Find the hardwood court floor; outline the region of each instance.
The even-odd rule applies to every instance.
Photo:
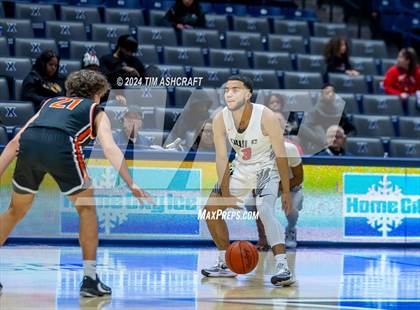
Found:
[[[288,253],[289,262],[296,274],[297,282],[292,287],[278,288],[271,286],[270,277],[274,269],[274,261],[271,254],[261,253],[259,265],[252,273],[232,279],[203,278],[199,270],[214,264],[216,253],[215,248],[157,247],[101,247],[98,256],[98,272],[102,280],[113,289],[112,298],[81,299],[78,292],[82,276],[81,255],[78,247],[60,246],[19,246],[5,246],[0,249],[0,280],[4,287],[0,300],[0,309],[169,309],[301,309],[420,309],[420,251],[415,249],[398,249],[300,248]]]

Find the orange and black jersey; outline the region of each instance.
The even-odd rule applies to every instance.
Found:
[[[39,113],[39,115],[28,127],[37,127],[52,128],[60,130],[64,132],[74,140],[78,144],[83,144],[88,142],[96,137],[96,133],[94,131],[94,121],[97,114],[103,110],[101,107],[92,100],[88,99],[73,97],[55,97],[45,101]]]

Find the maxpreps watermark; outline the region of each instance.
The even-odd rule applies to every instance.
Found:
[[[257,211],[235,210],[221,210],[221,209],[213,211],[209,211],[205,209],[199,209],[198,212],[198,220],[216,220],[220,219],[225,220],[257,220],[259,217],[259,212]]]

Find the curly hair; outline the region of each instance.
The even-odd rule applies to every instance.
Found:
[[[324,56],[327,64],[332,62],[332,60],[336,57],[342,58],[340,57],[348,58],[348,43],[346,39],[342,37],[335,37],[330,40],[326,45],[324,51]],[[342,55],[340,54],[341,44],[344,41],[346,45],[346,53]]]
[[[110,87],[108,82],[105,76],[95,71],[89,70],[82,70],[73,72],[69,75],[65,83],[65,87],[67,91],[67,96],[74,97],[79,97],[83,98],[92,99],[96,95],[101,97],[106,94]]]

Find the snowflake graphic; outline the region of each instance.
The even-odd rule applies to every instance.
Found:
[[[123,199],[126,195],[127,191],[122,184],[119,184],[119,178],[116,171],[113,168],[107,167],[97,180],[93,180],[94,189],[101,193],[97,199],[97,202],[101,201],[104,197],[103,195],[112,195],[118,192],[118,197],[112,196],[113,200],[112,201],[114,205],[118,206],[118,208],[110,208],[106,207],[102,204],[102,208],[97,208],[99,227],[104,229],[106,234],[110,234],[112,229],[124,223],[128,218],[129,211],[127,207],[127,204],[123,203]]]
[[[398,213],[374,213],[367,216],[368,221],[367,222],[372,228],[376,229],[381,232],[383,237],[387,237],[389,232],[390,232],[402,224],[404,216]],[[400,201],[402,194],[401,189],[396,185],[392,185],[392,182],[388,180],[386,175],[384,175],[381,181],[376,184],[372,185],[368,190],[367,197],[375,199],[379,196],[385,201]]]

